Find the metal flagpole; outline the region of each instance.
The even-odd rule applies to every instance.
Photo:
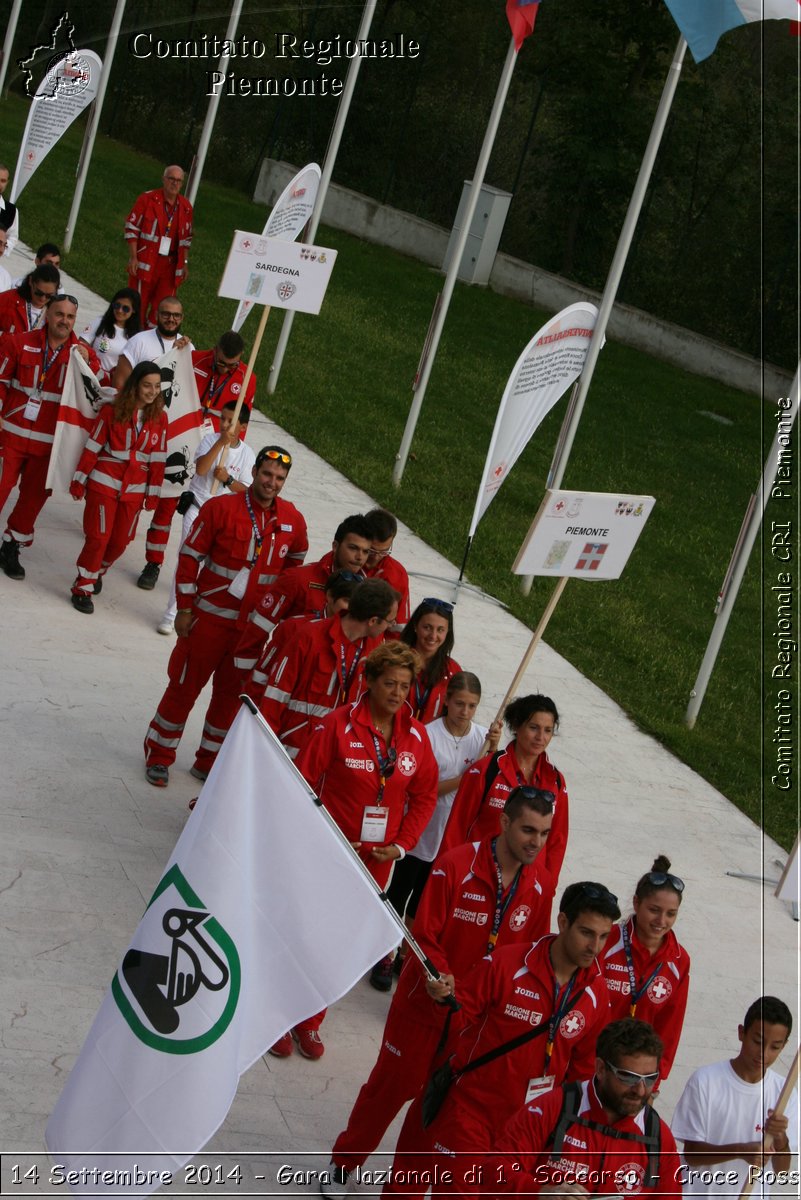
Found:
[[[516,62],[517,53],[513,37],[509,47],[473,179],[465,211],[446,276],[439,306],[431,333],[429,351],[416,387],[399,450],[396,457],[392,480],[396,488],[400,486],[440,339],[480,193]]]
[[[781,412],[778,427],[766,460],[757,501],[751,505],[746,527],[738,541],[727,574],[727,584],[700,669],[690,696],[690,700],[685,717],[685,723],[690,730],[694,728],[728,623],[768,501],[773,494],[778,493],[777,498],[784,498],[781,484],[774,486],[780,456],[791,435],[799,406],[799,384],[801,369],[800,362],[790,390],[790,406]]]
[[[362,60],[361,55],[357,54],[351,60],[323,165],[320,183],[315,203],[304,240],[313,244],[320,221],[326,197]],[[295,311],[287,311],[281,328],[267,382],[267,391],[271,394],[275,391],[294,320]],[[369,32],[376,6],[377,0],[366,0],[357,37],[358,42],[365,39]]]
[[[567,411],[545,487],[556,490],[560,488],[599,354],[604,342],[606,330],[647,190],[654,164],[664,132],[681,71],[687,46],[686,40],[681,36],[677,44],[621,232],[600,303],[598,315],[575,397]],[[528,594],[532,585],[533,576],[525,576],[521,585],[524,594]]]
[[[289,760],[299,782],[317,807],[340,842],[345,846],[360,870],[384,905],[391,918],[421,964],[428,979],[434,982],[439,982],[442,976],[415,939],[378,884],[312,788],[290,760]],[[285,749],[274,732],[267,723],[256,704],[249,696],[242,694],[239,699],[257,719],[263,729],[285,754]],[[460,1007],[451,993],[444,1002],[455,1008]]]
[[[194,206],[217,113],[222,89],[220,88],[215,91],[210,100],[186,195],[190,203]],[[244,0],[234,0],[225,37],[225,43],[234,42]],[[223,53],[218,64],[218,72],[224,76],[227,70],[230,57],[229,53]]]
[[[11,12],[7,25],[0,64],[0,93],[2,93],[5,83],[9,61],[12,51],[22,0],[13,0]]]
[[[65,232],[63,248],[66,254],[70,251],[74,232],[81,204],[86,179],[91,160],[106,90],[110,74],[125,6],[127,0],[117,0],[116,6],[108,38],[97,94],[92,105],[81,154],[76,184],[71,207]]]

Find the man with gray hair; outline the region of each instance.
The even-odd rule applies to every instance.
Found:
[[[188,254],[193,234],[193,209],[191,203],[180,194],[185,176],[181,166],[172,165],[165,168],[162,187],[142,194],[137,198],[125,224],[124,237],[129,246],[128,271],[128,284],[140,292],[142,321],[155,324],[155,314],[162,299],[175,294],[188,275]]]

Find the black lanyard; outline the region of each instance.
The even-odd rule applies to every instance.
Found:
[[[254,565],[260,553],[263,540],[262,534],[258,527],[250,497],[250,491],[245,491],[245,499],[252,526],[255,549],[253,556],[250,562],[251,567]]]
[[[496,945],[503,917],[517,889],[520,879],[521,867],[519,867],[504,899],[504,890],[502,872],[497,858],[496,849],[497,837],[491,841],[491,847],[497,878],[496,904],[492,930],[488,940],[487,954],[492,953]]]
[[[354,655],[350,668],[346,668],[346,654],[344,640],[340,644],[340,680],[341,684],[340,701],[343,704],[347,702],[350,685],[353,679],[364,648],[364,639],[361,639]]]
[[[631,950],[631,943],[628,926],[624,925],[621,930],[624,949],[626,957],[630,986],[630,1017],[634,1018],[638,1001],[654,980],[664,964],[660,961],[649,976],[637,987],[632,955]]]
[[[397,756],[395,746],[388,746],[386,756],[382,755],[378,738],[373,730],[370,730],[374,745],[380,778],[379,789],[376,804],[381,805],[387,781],[393,773]]]

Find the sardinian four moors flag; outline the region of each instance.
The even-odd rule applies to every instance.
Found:
[[[263,720],[242,706],[118,970],[47,1126],[45,1138],[49,1154],[90,1182],[74,1187],[75,1195],[105,1194],[148,1195],[159,1182],[121,1189],[122,1173],[145,1161],[149,1171],[176,1171],[205,1145],[225,1119],[242,1074],[287,1030],[339,999],[398,942],[397,927],[373,883],[344,839],[339,835]]]
[[[557,314],[534,335],[521,354],[507,382],[499,407],[469,532],[471,539],[479,522],[538,426],[568,388],[582,372],[598,314],[597,307],[585,301],[569,306]]]
[[[664,0],[688,45],[696,62],[701,62],[713,53],[721,36],[730,30],[745,24],[771,19],[788,19],[795,22],[801,21],[801,6],[798,0]]]
[[[194,473],[194,456],[202,436],[202,414],[189,347],[178,350],[171,350],[154,361],[161,371],[162,391],[169,420],[167,462],[161,494],[165,496],[180,494]],[[73,350],[62,394],[48,471],[46,487],[67,493],[88,435],[92,429],[101,404],[114,399],[116,392],[112,389],[102,387],[89,367],[79,355]]]

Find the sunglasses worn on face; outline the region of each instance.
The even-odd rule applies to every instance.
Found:
[[[54,297],[54,293],[47,292],[40,289],[32,285],[32,294],[37,297],[41,299],[45,299],[49,300]]]
[[[447,616],[453,614],[454,605],[439,599],[430,597],[423,600],[423,604],[431,608],[437,612]]]
[[[113,302],[112,307],[115,311],[119,311],[125,313],[131,313],[133,309],[132,305],[119,302]]]
[[[681,894],[685,887],[684,881],[672,874],[664,872],[652,871],[646,875],[647,882],[658,888],[668,884],[678,893]]]
[[[632,1087],[641,1084],[647,1089],[654,1086],[659,1078],[659,1071],[645,1074],[641,1074],[631,1071],[620,1069],[609,1062],[604,1060],[607,1067],[622,1084]]]

